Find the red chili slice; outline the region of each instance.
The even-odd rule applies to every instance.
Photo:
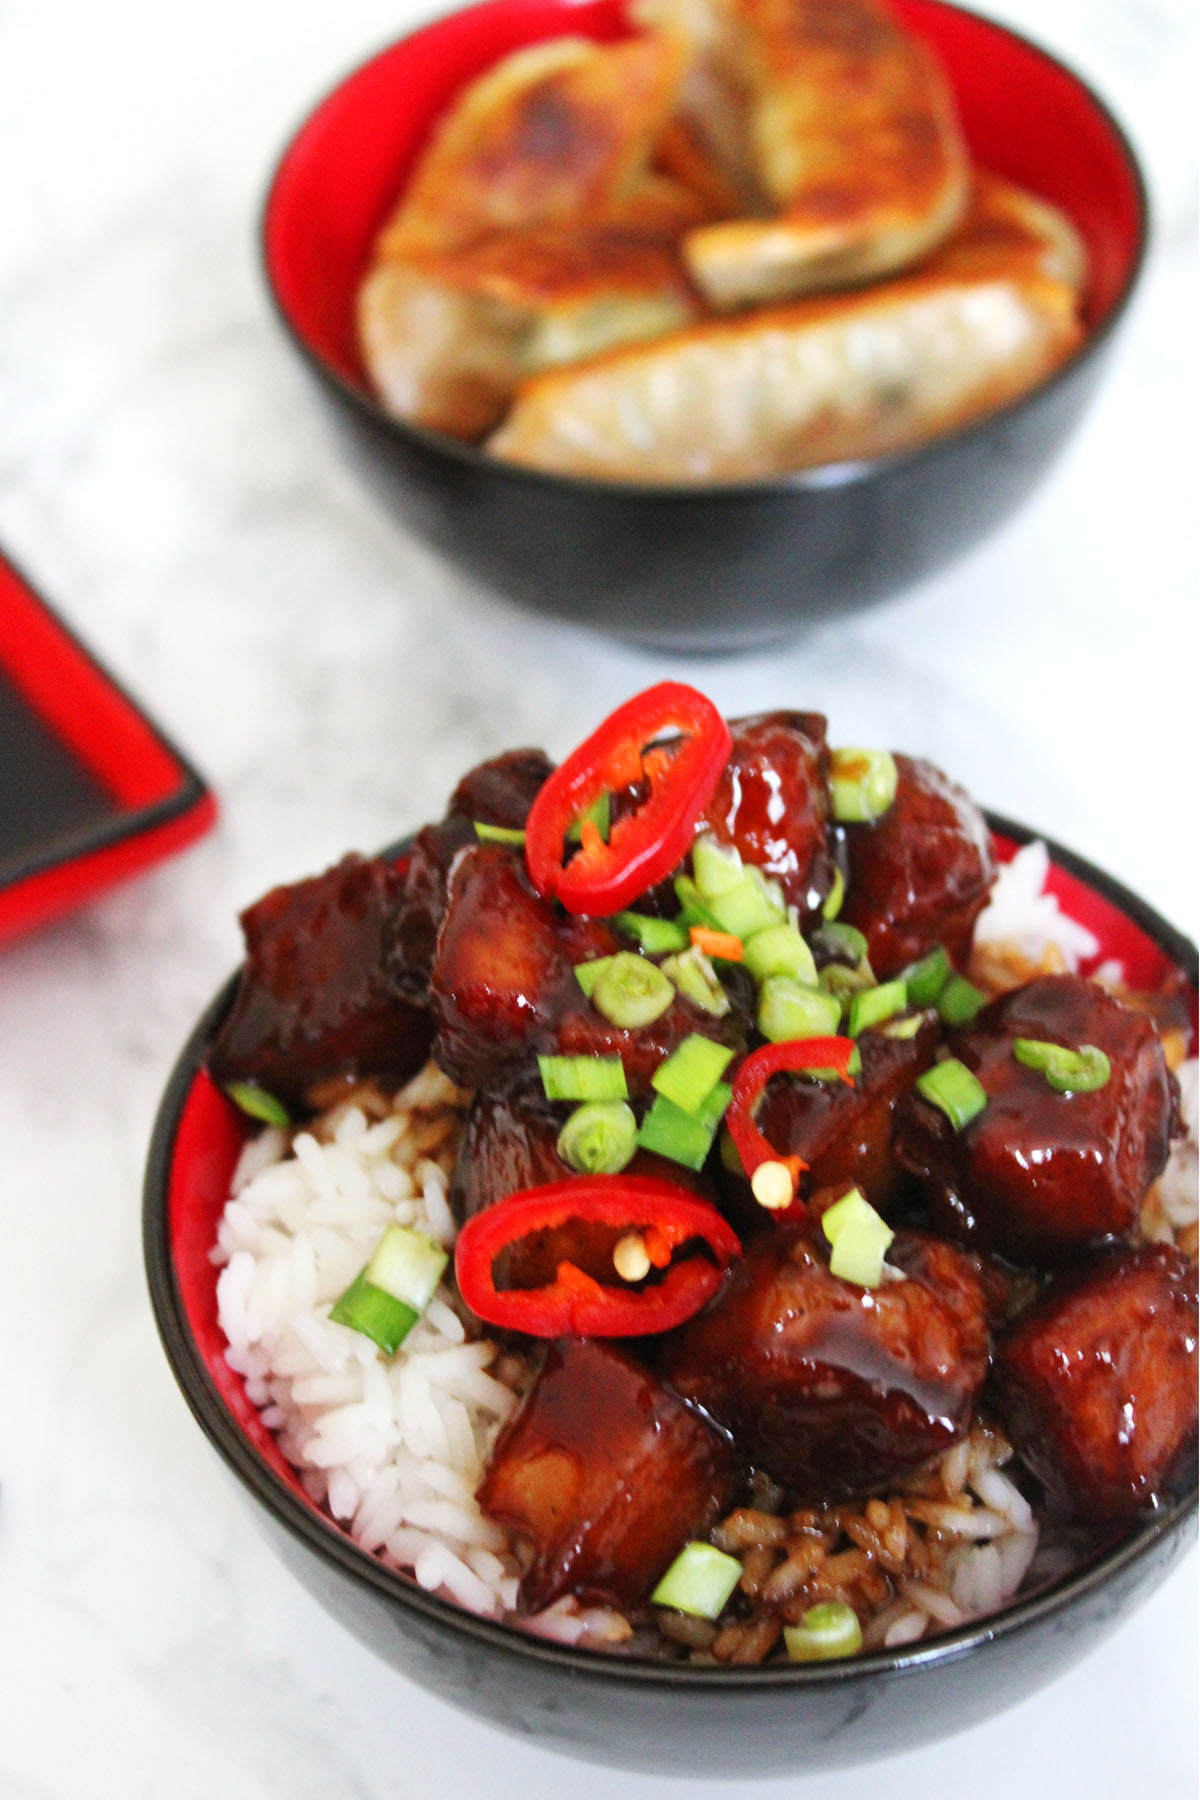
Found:
[[[753,1112],[771,1077],[780,1072],[819,1068],[833,1068],[845,1083],[854,1085],[847,1068],[855,1047],[851,1038],[832,1036],[769,1043],[747,1055],[734,1078],[725,1121],[747,1175],[752,1177],[759,1165],[767,1161],[781,1162],[792,1169],[794,1187],[797,1168],[807,1167],[800,1158],[786,1157],[775,1151],[755,1122]]]
[[[690,1318],[715,1292],[730,1261],[740,1255],[740,1241],[714,1207],[672,1184],[652,1178],[602,1175],[564,1180],[513,1194],[472,1217],[458,1236],[455,1255],[456,1278],[463,1300],[484,1322],[539,1337],[577,1336],[614,1337],[646,1335],[668,1330]],[[559,1263],[554,1282],[536,1288],[496,1288],[494,1268],[502,1251],[526,1238],[566,1225],[574,1220],[643,1233],[650,1263],[662,1276],[642,1287],[600,1281],[568,1260]],[[687,1242],[698,1240],[710,1252],[672,1261],[674,1252]]]
[[[711,798],[731,750],[731,734],[722,716],[705,696],[683,683],[666,681],[649,688],[620,707],[555,770],[537,794],[526,823],[526,861],[532,881],[542,898],[555,897],[571,913],[609,916],[674,870],[691,844],[696,823]],[[650,795],[636,810],[615,820],[607,843],[584,816],[595,800],[645,781]],[[564,862],[567,832],[582,819],[581,846]],[[657,737],[677,733],[679,742],[648,749]]]

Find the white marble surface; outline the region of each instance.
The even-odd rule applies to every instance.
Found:
[[[374,847],[438,810],[458,772],[485,753],[530,740],[562,753],[589,720],[672,665],[526,615],[452,577],[360,492],[265,304],[253,236],[261,185],[283,132],[332,77],[410,22],[408,0],[212,0],[200,10],[129,0],[2,0],[0,46],[0,539],[203,767],[223,800],[222,824],[201,846],[66,922],[0,955],[0,1787],[2,1800],[342,1800],[547,1800],[568,1782],[579,1800],[683,1794],[696,1783],[611,1775],[514,1743],[443,1707],[378,1664],[310,1601],[276,1561],[173,1387],[151,1325],[139,1254],[139,1182],[155,1099],[190,1021],[237,955],[234,911],[270,883],[316,869],[349,846]],[[1194,32],[1190,0],[996,0],[995,8],[1081,63],[1120,111],[1146,159],[1157,212],[1151,260],[1100,400],[1038,497],[962,564],[875,611],[763,655],[687,666],[728,711],[789,703],[825,709],[840,739],[888,742],[932,755],[988,803],[1056,834],[1134,885],[1193,936],[1200,927],[1200,855],[1192,790],[1196,682]],[[1195,1553],[1155,1598],[1082,1666],[1001,1721],[876,1770],[761,1784],[763,1795],[915,1796],[958,1784],[965,1759],[975,1800],[1017,1792],[1071,1799],[1195,1793]]]

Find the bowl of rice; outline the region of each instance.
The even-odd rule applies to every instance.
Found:
[[[234,997],[235,976],[201,1017],[169,1080],[153,1135],[144,1196],[144,1253],[156,1321],[171,1370],[200,1428],[245,1490],[276,1551],[319,1602],[398,1672],[498,1727],[555,1750],[617,1767],[661,1772],[668,1741],[671,1773],[752,1777],[869,1761],[966,1728],[1019,1701],[1085,1654],[1162,1580],[1193,1537],[1197,1499],[1194,1468],[1181,1491],[1131,1524],[1084,1540],[1039,1519],[1002,1435],[984,1423],[887,1495],[785,1516],[768,1484],[717,1524],[712,1540],[741,1564],[742,1589],[756,1598],[723,1633],[700,1620],[653,1632],[611,1607],[561,1603],[518,1619],[513,1546],[476,1498],[489,1450],[529,1382],[518,1347],[480,1334],[444,1282],[393,1362],[329,1317],[331,1297],[343,1291],[387,1223],[414,1226],[449,1248],[457,1228],[447,1199],[467,1098],[432,1063],[394,1092],[371,1080],[339,1093],[303,1127],[250,1123],[207,1073],[207,1056]],[[1002,988],[1032,971],[1075,969],[1132,992],[1175,984],[1191,1014],[1173,1049],[1185,1130],[1142,1208],[1141,1235],[1195,1253],[1197,1228],[1196,948],[1138,898],[1069,851],[989,814],[1000,874],[975,931],[971,978]],[[778,1607],[806,1583],[808,1594],[852,1597],[867,1619],[859,1654],[825,1662],[779,1657]]]

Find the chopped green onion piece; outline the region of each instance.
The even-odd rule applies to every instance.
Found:
[[[854,748],[840,748],[832,751],[830,777],[833,816],[838,823],[872,822],[887,812],[895,799],[898,776],[895,760],[889,752]]]
[[[611,1023],[622,1029],[635,1029],[653,1022],[668,1009],[674,998],[675,990],[669,978],[653,962],[633,952],[622,951],[615,954],[594,985],[590,997],[592,1005]]]
[[[558,1135],[556,1146],[559,1157],[577,1172],[591,1175],[617,1173],[627,1165],[637,1149],[637,1121],[628,1103],[621,1100],[584,1102],[569,1116]]]
[[[985,996],[981,991],[963,977],[954,974],[947,982],[937,1000],[938,1015],[946,1025],[954,1027],[969,1024],[985,1004]]]
[[[715,1017],[725,1016],[731,1009],[731,1002],[709,958],[697,945],[677,955],[667,957],[659,966],[679,991],[704,1011]]]
[[[1056,1092],[1066,1094],[1095,1091],[1105,1086],[1111,1076],[1111,1064],[1106,1054],[1095,1045],[1086,1044],[1075,1050],[1049,1042],[1019,1038],[1013,1041],[1013,1054],[1017,1061],[1043,1075],[1048,1085]]]
[[[746,1173],[740,1154],[729,1130],[726,1126],[721,1132],[718,1145],[721,1164],[728,1172],[745,1177]]]
[[[608,842],[610,830],[611,795],[606,791],[599,794],[580,817],[567,829],[567,841],[574,844],[580,843],[582,839],[582,825],[584,820],[589,820],[595,824],[603,840]]]
[[[291,1116],[286,1106],[274,1095],[254,1082],[235,1080],[225,1084],[224,1091],[239,1109],[247,1116],[271,1125],[285,1127],[291,1123]]]
[[[815,986],[817,981],[816,967],[811,950],[798,929],[790,923],[780,923],[765,927],[753,933],[743,944],[743,960],[752,977],[760,982],[773,975],[786,975],[806,985]]]
[[[821,989],[848,1005],[850,996],[859,991],[871,988],[876,985],[872,971],[865,963],[854,969],[837,962],[826,965],[818,974],[818,983]]]
[[[660,1154],[694,1171],[703,1166],[732,1092],[728,1084],[719,1081],[694,1112],[686,1111],[663,1095],[657,1095],[639,1130],[638,1143],[641,1148]]]
[[[858,1618],[850,1606],[842,1602],[821,1602],[806,1611],[798,1624],[784,1626],[783,1636],[789,1658],[800,1663],[836,1659],[856,1654],[862,1649],[862,1633]]]
[[[716,1085],[733,1055],[732,1050],[699,1034],[690,1034],[659,1067],[651,1077],[651,1084],[658,1092],[688,1112],[695,1112]]]
[[[836,1277],[866,1288],[874,1288],[880,1285],[885,1254],[895,1235],[856,1186],[850,1190],[821,1216],[821,1223],[824,1234],[831,1246],[830,1269]]]
[[[738,886],[743,879],[743,862],[735,846],[723,846],[711,837],[703,836],[695,841],[692,851],[692,865],[695,884],[703,901],[707,902]]]
[[[842,1081],[841,1071],[832,1066],[807,1069],[798,1072],[806,1078],[821,1081]],[[855,1044],[847,1061],[846,1074],[854,1079],[861,1073],[862,1065],[861,1053],[857,1044]]]
[[[574,966],[576,980],[586,996],[590,997],[596,982],[612,960],[611,955],[593,959]]]
[[[848,1036],[857,1037],[863,1031],[885,1021],[904,1009],[907,1003],[906,983],[898,978],[854,994],[850,998],[848,1017]]]
[[[841,1004],[837,997],[825,993],[819,988],[802,984],[785,975],[770,975],[761,984],[756,1022],[760,1033],[771,1042],[778,1042],[830,1035],[837,1032],[841,1016]]]
[[[926,1015],[922,1013],[911,1013],[903,1017],[890,1019],[880,1027],[881,1034],[895,1040],[907,1041],[916,1037],[925,1022]]]
[[[694,880],[687,875],[678,875],[673,884],[681,910],[677,921],[685,926],[697,924],[717,930],[722,929],[714,914],[705,903]]]
[[[961,1130],[986,1108],[988,1097],[986,1091],[973,1073],[956,1058],[947,1058],[926,1070],[916,1081],[915,1088],[925,1099],[939,1108],[946,1116],[955,1130]]]
[[[718,1617],[735,1588],[742,1573],[740,1561],[711,1545],[695,1540],[687,1542],[650,1595],[651,1603],[712,1621]]]
[[[549,1100],[620,1100],[629,1097],[624,1067],[619,1056],[569,1056],[539,1055],[538,1060],[544,1092]]]
[[[813,935],[814,948],[820,949],[829,960],[840,962],[856,967],[867,957],[868,943],[864,933],[851,925],[838,921],[831,921],[817,928]]]
[[[677,920],[664,919],[625,911],[617,914],[613,922],[618,930],[636,939],[643,950],[649,954],[658,954],[686,949],[690,942],[688,928]]]
[[[768,880],[755,866],[745,865],[740,884],[706,902],[720,929],[745,941],[756,932],[773,924],[785,922],[787,918],[787,907],[782,889],[777,882]]]
[[[946,949],[940,945],[923,957],[910,965],[901,973],[906,982],[910,1005],[920,1010],[934,1005],[954,972]]]
[[[474,830],[479,841],[518,845],[523,845],[526,840],[525,828],[508,828],[474,820]]]
[[[840,912],[845,896],[845,880],[840,866],[835,864],[833,886],[822,907],[822,918],[829,923],[835,920]]]
[[[402,1226],[390,1226],[370,1259],[332,1308],[329,1317],[371,1338],[387,1354],[393,1354],[414,1326],[434,1294],[449,1259],[447,1251],[425,1232]]]

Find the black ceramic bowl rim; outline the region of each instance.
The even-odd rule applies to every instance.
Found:
[[[473,469],[491,471],[506,479],[578,492],[646,499],[677,497],[734,498],[754,494],[783,501],[796,492],[851,486],[884,471],[933,464],[1025,409],[1037,397],[1053,391],[1101,350],[1125,314],[1144,268],[1150,231],[1149,197],[1140,161],[1125,130],[1094,88],[1072,67],[1020,31],[950,0],[929,0],[945,11],[967,15],[1024,47],[1075,84],[1113,134],[1135,189],[1138,220],[1137,239],[1126,278],[1101,323],[1088,330],[1081,345],[1048,377],[1004,405],[989,410],[977,420],[914,447],[873,458],[851,459],[749,480],[686,483],[607,480],[541,470],[487,455],[481,448],[393,416],[362,389],[347,380],[314,351],[292,321],[274,283],[268,246],[268,224],[276,187],[295,142],[312,118],[344,85],[371,62],[448,15],[436,12],[401,38],[390,40],[351,67],[308,107],[288,137],[273,166],[259,214],[258,247],[261,270],[275,315],[302,360],[366,420],[401,442],[411,441]]]
[[[963,1659],[997,1640],[1008,1639],[1073,1606],[1186,1529],[1199,1504],[1196,1486],[1059,1581],[980,1619],[912,1645],[828,1663],[721,1666],[628,1659],[611,1652],[559,1645],[473,1613],[426,1591],[355,1544],[346,1531],[310,1508],[263,1460],[225,1406],[190,1332],[171,1258],[167,1226],[167,1202],[175,1142],[183,1108],[217,1024],[231,1002],[238,977],[233,974],[203,1013],[171,1073],[153,1128],[144,1187],[143,1244],[146,1273],[156,1324],[172,1373],[202,1431],[241,1482],[286,1531],[357,1584],[467,1640],[573,1676],[582,1670],[617,1689],[632,1685],[691,1691],[856,1685],[884,1672],[903,1673]],[[1044,835],[988,811],[989,828],[1020,846],[1036,840],[1046,845],[1051,861],[1102,896],[1149,936],[1195,988],[1200,984],[1197,946],[1123,885]],[[386,855],[403,855],[412,839],[391,847]]]

